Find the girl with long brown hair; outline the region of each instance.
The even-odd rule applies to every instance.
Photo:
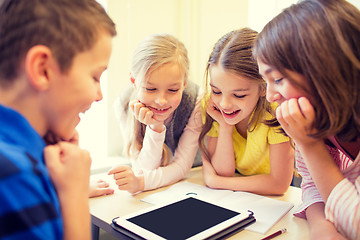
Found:
[[[205,182],[211,188],[254,192],[254,193],[271,195],[284,193],[289,187],[292,177],[294,152],[288,137],[283,136],[275,118],[274,108],[275,106],[266,101],[265,94],[266,85],[259,74],[256,62],[252,56],[252,49],[257,33],[249,28],[245,28],[227,33],[215,45],[209,58],[206,70],[206,88],[210,91],[203,100],[205,122],[199,140],[200,147],[203,153],[203,174]],[[241,173],[236,177],[235,172]]]
[[[267,99],[271,102],[276,102],[280,105],[277,109],[276,114],[278,120],[285,132],[293,139],[296,149],[296,166],[302,177],[303,203],[294,215],[301,217],[306,217],[309,222],[311,239],[360,239],[360,94],[360,11],[345,0],[309,0],[300,2],[286,9],[265,26],[255,44],[254,55],[258,61],[260,72],[267,83]]]

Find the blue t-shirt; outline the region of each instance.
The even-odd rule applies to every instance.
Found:
[[[25,118],[14,110],[0,105],[0,239],[63,239],[63,226],[59,202],[55,190],[44,162],[43,153],[45,143],[40,135],[36,132]]]

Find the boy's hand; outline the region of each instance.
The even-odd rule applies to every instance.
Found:
[[[97,182],[93,183],[90,184],[89,193],[89,197],[95,197],[105,195],[113,194],[114,192],[115,191],[111,188],[110,187],[109,183],[106,182],[102,180],[98,180]]]
[[[140,122],[151,127],[154,131],[158,132],[162,132],[163,130],[163,121],[157,121],[157,120],[153,118],[154,114],[151,110],[138,100],[136,99],[129,102],[129,106],[133,113],[136,119]]]
[[[125,190],[133,194],[140,191],[143,191],[144,187],[144,179],[142,176],[136,177],[130,166],[122,165],[123,166],[118,166],[113,168],[109,170],[108,175],[112,174],[115,181],[118,186],[119,190]]]
[[[71,143],[65,142],[59,142],[58,144],[45,147],[44,154],[45,162],[52,180],[59,195],[77,194],[83,192],[87,197],[89,189],[89,182],[91,159],[88,151],[80,149],[79,147]]]
[[[68,142],[74,144],[78,146],[79,144],[79,134],[77,130],[75,130],[73,136],[72,135],[71,139],[68,140]]]
[[[290,99],[282,103],[276,110],[276,117],[279,122],[284,130],[294,141],[298,145],[307,144],[311,144],[317,140],[307,135],[311,134],[315,134],[317,130],[313,126],[315,119],[315,112],[313,107],[307,98],[302,97],[298,99]]]

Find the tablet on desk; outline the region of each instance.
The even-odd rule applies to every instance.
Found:
[[[193,197],[189,197],[168,204],[151,207],[146,209],[126,216],[115,218],[112,225],[115,229],[135,239],[169,239],[173,240],[180,239],[216,239],[230,235],[241,230],[245,227],[256,221],[251,212],[237,212],[221,206]]]

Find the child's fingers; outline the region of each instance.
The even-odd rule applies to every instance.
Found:
[[[96,189],[92,196],[89,197],[92,197],[105,195],[109,195],[114,193],[114,189],[108,188],[100,188]]]
[[[302,123],[304,118],[298,105],[297,99],[289,99],[281,104],[277,109],[276,112],[276,116],[280,124],[285,127],[289,125],[293,126],[298,123]]]
[[[111,194],[114,193],[114,189],[110,188],[110,185],[106,182],[102,180],[98,180],[96,183],[92,184],[90,184],[89,193],[89,197],[94,197]]]
[[[122,165],[118,165],[120,166],[116,166],[110,169],[107,174],[110,175],[118,173],[126,170],[128,166]]]
[[[313,122],[315,117],[315,113],[311,104],[305,97],[302,97],[298,99],[290,99],[282,104],[281,105],[281,110],[282,116],[286,122],[288,124],[294,126],[307,126]]]
[[[109,183],[106,182],[102,180],[98,180],[96,183],[96,186],[99,188],[105,188],[109,187]]]
[[[132,110],[134,110],[134,107],[136,103],[140,103],[141,102],[136,99],[132,99],[134,100],[129,101],[129,108]]]
[[[151,116],[153,115],[152,111],[148,108],[147,107],[143,107],[140,109],[139,110],[138,118],[137,119],[141,122],[145,124],[149,123],[147,122],[146,121],[147,116],[148,118],[148,114],[151,114]]]
[[[59,146],[57,145],[49,145],[45,147],[44,152],[44,157],[47,168],[52,169],[59,169],[57,168],[61,165],[60,160],[60,154],[61,150]]]
[[[128,178],[120,178],[116,180],[116,185],[118,186],[119,190],[128,190],[125,188],[123,188],[129,184]]]
[[[67,141],[73,144],[78,145],[79,145],[79,136],[78,131],[75,130],[73,135],[69,141]]]
[[[304,97],[302,97],[298,99],[298,102],[301,110],[304,116],[307,120],[312,122],[315,121],[315,111],[312,105],[308,99]]]
[[[58,144],[60,147],[61,151],[61,155],[63,163],[70,164],[72,166],[77,166],[81,168],[88,167],[90,168],[91,163],[91,159],[90,154],[87,150],[82,149],[75,145],[67,142],[59,142]]]
[[[288,102],[288,114],[289,114],[288,118],[292,118],[290,119],[294,121],[299,123],[304,121],[304,116],[301,110],[297,99],[290,99]]]
[[[145,107],[145,105],[138,101],[136,102],[134,102],[131,108],[132,109],[135,116],[136,118],[139,114],[139,112],[141,108]]]
[[[144,117],[144,121],[143,123],[147,125],[155,124],[154,123],[156,120],[153,119],[154,114],[153,112],[149,110],[150,111],[147,111]]]

